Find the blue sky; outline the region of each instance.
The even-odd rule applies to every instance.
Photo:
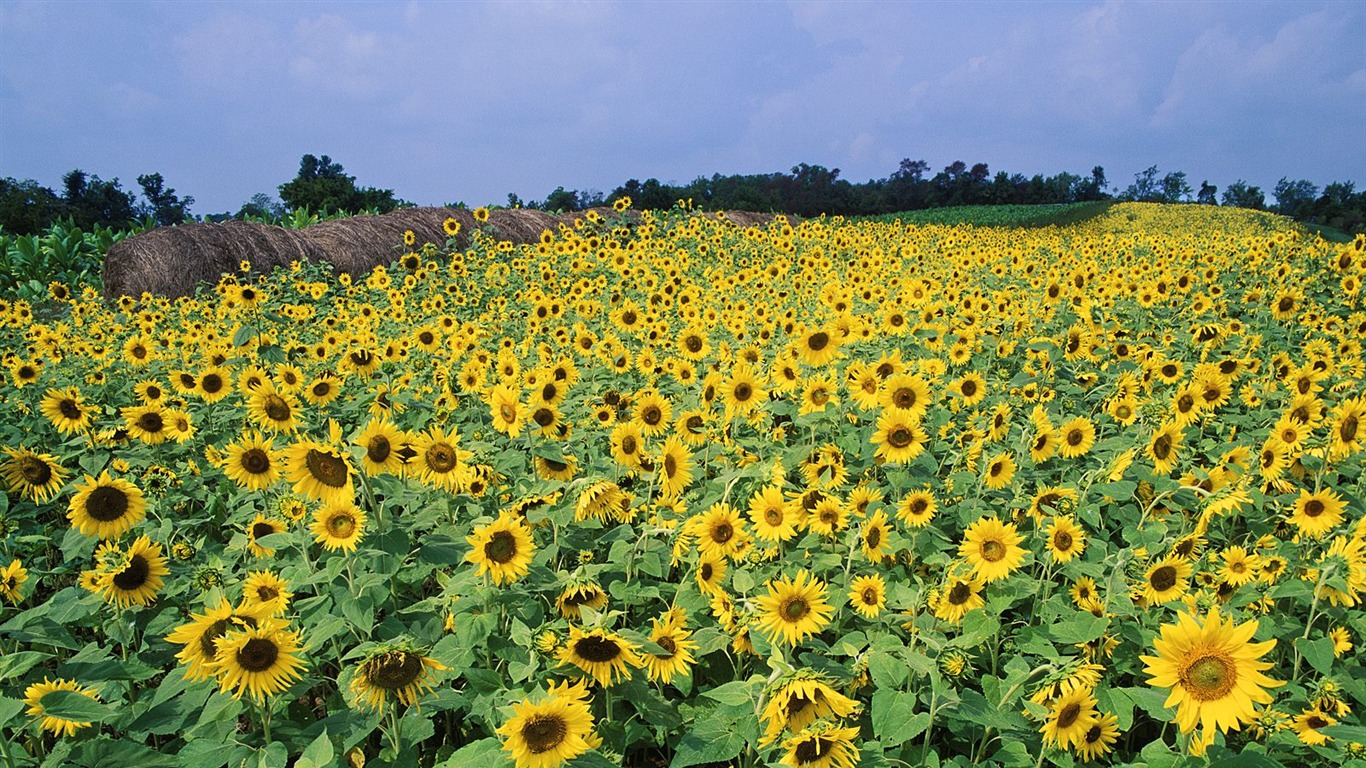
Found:
[[[415,204],[503,203],[508,193],[541,200],[557,186],[607,191],[630,178],[684,183],[700,175],[786,171],[800,162],[841,169],[841,178],[859,182],[891,175],[902,158],[925,159],[935,171],[957,160],[1026,175],[1105,168],[1111,183],[1123,186],[1150,164],[1223,186],[1241,177],[1269,191],[1279,178],[1366,181],[1366,4],[1343,2],[1071,2],[1059,3],[651,2],[371,3],[231,2],[0,2],[0,174],[58,187],[62,173],[78,167],[136,190],[135,176],[157,170],[179,194],[195,196],[194,214],[234,211],[257,191],[271,193],[295,175],[302,154],[328,154],[362,185],[388,188]]]

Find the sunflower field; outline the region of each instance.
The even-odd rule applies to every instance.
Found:
[[[702,212],[591,213],[527,246],[500,243],[481,230],[466,250],[448,243],[397,245],[394,265],[356,276],[305,263],[264,276],[248,265],[192,299],[116,299],[55,284],[42,313],[23,300],[0,303],[0,486],[0,760],[6,766],[567,766],[864,768],[917,765],[1366,765],[1366,671],[1354,651],[1366,632],[1366,511],[1363,507],[1366,239],[1330,245],[1269,214],[1200,206],[1123,204],[1069,227],[1016,229],[828,218],[744,228]]]

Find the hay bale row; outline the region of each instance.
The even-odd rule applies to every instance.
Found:
[[[196,223],[158,228],[123,240],[110,247],[102,271],[107,300],[123,296],[139,297],[143,292],[172,298],[192,295],[201,282],[214,283],[224,272],[235,272],[243,260],[250,262],[254,271],[268,271],[296,260],[330,261],[339,273],[364,274],[378,265],[391,263],[401,257],[404,231],[412,230],[418,242],[445,243],[444,221],[452,217],[462,225],[456,245],[467,248],[477,225],[470,210],[441,207],[402,208],[389,213],[326,221],[300,230],[248,222]],[[542,232],[583,217],[584,213],[557,215],[526,209],[491,210],[489,221],[478,227],[491,233],[497,240],[526,245],[538,241]],[[741,227],[767,224],[774,216],[747,212],[726,212],[726,218]],[[637,212],[627,212],[632,222],[640,218]],[[598,209],[603,216],[612,216],[610,209]]]

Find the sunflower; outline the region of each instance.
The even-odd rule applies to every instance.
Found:
[[[655,391],[647,391],[634,397],[634,406],[633,421],[640,427],[642,434],[648,437],[664,432],[669,426],[672,419],[672,406],[668,399]]]
[[[850,590],[848,594],[851,606],[861,615],[869,619],[875,619],[886,604],[886,591],[885,582],[879,574],[856,577],[850,584]]]
[[[899,504],[897,510],[898,517],[908,525],[914,528],[920,528],[926,526],[934,517],[937,510],[937,502],[931,490],[926,488],[910,492]]]
[[[1016,464],[1009,452],[1001,452],[991,457],[986,464],[984,482],[987,488],[993,490],[1000,490],[1009,486],[1015,474]]]
[[[208,403],[213,403],[221,401],[232,393],[231,380],[231,374],[227,369],[220,366],[211,366],[197,376],[197,385],[195,394]]]
[[[877,428],[871,438],[871,443],[877,446],[875,456],[884,462],[894,464],[905,464],[920,455],[924,450],[928,441],[928,435],[921,426],[919,417],[915,416],[912,411],[906,411],[896,408],[887,408],[880,414],[877,423]]]
[[[816,503],[806,521],[809,530],[820,535],[833,538],[837,532],[844,530],[848,524],[848,507],[839,498],[824,493]]]
[[[289,582],[270,570],[249,573],[243,584],[243,597],[240,611],[256,608],[260,608],[270,616],[280,616],[286,612],[293,594],[290,590]]]
[[[649,680],[667,684],[677,675],[685,674],[696,661],[692,654],[699,646],[685,627],[670,620],[661,620],[652,618],[652,628],[649,640],[662,649],[662,654],[646,650],[641,654]]]
[[[688,533],[698,539],[698,548],[701,553],[717,558],[726,557],[736,560],[749,544],[749,535],[737,510],[723,502],[716,502],[704,513],[691,518],[688,523]]]
[[[146,606],[153,602],[157,592],[164,584],[163,577],[170,575],[161,545],[151,542],[147,536],[141,536],[124,552],[110,553],[112,565],[100,575],[98,585],[105,600],[122,608],[132,605]]]
[[[366,512],[348,500],[343,502],[324,502],[315,513],[310,529],[315,537],[315,541],[329,551],[354,552],[363,534],[367,519]]]
[[[586,607],[598,612],[608,603],[608,595],[594,582],[575,582],[566,587],[557,599],[556,605],[563,618],[573,621],[579,621],[581,617],[581,609]]]
[[[493,522],[476,528],[466,539],[472,549],[466,556],[466,561],[477,565],[479,576],[489,573],[494,583],[500,585],[513,583],[527,573],[535,550],[535,546],[530,531],[519,517],[504,512]]]
[[[400,475],[403,471],[404,465],[398,450],[405,440],[404,433],[385,417],[379,416],[371,418],[352,443],[362,448],[364,452],[361,458],[361,467],[369,477],[384,474]]]
[[[776,685],[767,695],[762,715],[766,722],[765,733],[760,742],[761,746],[770,743],[779,737],[784,731],[798,732],[822,718],[845,718],[857,712],[860,706],[858,702],[843,695],[836,690],[832,679],[820,673],[807,669],[801,669],[780,679]]]
[[[253,491],[265,490],[278,481],[280,474],[280,456],[269,439],[257,431],[250,431],[245,433],[236,441],[226,446],[226,456],[221,463],[224,473],[240,487]]]
[[[1019,546],[1022,538],[1013,523],[1003,523],[995,517],[985,517],[976,521],[966,529],[958,551],[984,583],[990,583],[1005,578],[1022,565],[1027,550]]]
[[[657,474],[660,493],[666,499],[678,498],[692,479],[692,467],[691,454],[677,435],[671,435],[664,443],[655,462],[655,470]]]
[[[1337,724],[1336,718],[1324,712],[1319,707],[1312,707],[1303,711],[1292,719],[1290,726],[1302,743],[1312,746],[1321,746],[1327,743],[1331,738],[1319,731],[1319,729]]]
[[[1234,587],[1241,586],[1250,582],[1258,576],[1261,566],[1261,556],[1255,552],[1250,553],[1242,546],[1231,546],[1224,549],[1220,554],[1220,559],[1224,562],[1219,571],[1220,578],[1226,583]]]
[[[1262,674],[1273,664],[1259,659],[1275,648],[1275,639],[1259,643],[1250,642],[1259,625],[1255,619],[1236,626],[1231,619],[1225,622],[1216,607],[1210,610],[1202,625],[1195,616],[1182,612],[1176,624],[1161,624],[1159,637],[1153,641],[1157,656],[1140,656],[1152,687],[1171,689],[1164,707],[1177,706],[1176,720],[1183,735],[1201,725],[1208,740],[1215,730],[1225,732],[1251,722],[1255,716],[1254,705],[1272,703],[1272,697],[1265,689],[1285,684]]]
[[[337,377],[329,373],[324,373],[315,378],[304,387],[302,391],[305,401],[314,406],[321,407],[326,405],[334,400],[341,394],[340,381]]]
[[[17,605],[22,599],[22,587],[28,577],[28,571],[23,566],[20,560],[14,559],[10,564],[0,569],[0,596],[12,604]]]
[[[808,330],[800,334],[793,344],[793,351],[801,360],[804,364],[810,367],[818,367],[827,365],[838,356],[839,348],[842,342],[842,337],[838,332],[832,333],[830,329],[822,328]]]
[[[533,462],[537,476],[544,480],[567,481],[572,480],[578,468],[578,461],[576,457],[566,454],[557,459],[546,456],[536,455]]]
[[[69,504],[67,516],[73,527],[84,535],[92,536],[105,540],[118,538],[146,517],[147,506],[144,494],[135,485],[121,478],[112,478],[105,469],[98,478],[86,475]]]
[[[1117,715],[1110,713],[1100,713],[1096,720],[1095,724],[1091,725],[1081,737],[1075,741],[1073,747],[1077,754],[1083,762],[1089,762],[1108,753],[1119,736],[1118,719]]]
[[[898,373],[887,378],[878,391],[878,401],[886,408],[896,408],[919,417],[925,414],[931,402],[931,391],[929,385],[920,377],[912,374]]]
[[[1154,432],[1146,447],[1146,453],[1153,462],[1153,468],[1154,474],[1162,476],[1170,474],[1178,458],[1177,454],[1183,437],[1183,432],[1180,426],[1174,422],[1166,422]]]
[[[727,561],[723,557],[704,555],[699,558],[695,578],[700,591],[704,594],[713,596],[725,594],[722,586],[728,569]]]
[[[261,428],[276,433],[282,432],[293,433],[299,428],[295,416],[299,413],[300,404],[292,393],[278,389],[273,382],[265,380],[248,394],[246,408],[248,419]]]
[[[1075,458],[1086,454],[1095,443],[1095,428],[1091,421],[1084,417],[1077,417],[1061,425],[1058,429],[1060,436],[1058,454],[1064,458]]]
[[[40,405],[41,414],[62,434],[79,434],[90,429],[93,419],[93,411],[85,402],[79,390],[74,387],[68,387],[64,389],[48,389]]]
[[[260,539],[270,535],[287,532],[288,527],[285,521],[280,519],[268,518],[263,514],[257,513],[254,520],[247,527],[246,531],[248,539],[247,546],[248,551],[255,557],[272,557],[275,551],[258,543]]]
[[[1096,699],[1090,686],[1070,684],[1070,680],[1062,689],[1058,697],[1052,704],[1048,715],[1040,729],[1045,745],[1065,749],[1081,742],[1090,728],[1100,722]]]
[[[285,478],[292,483],[295,494],[326,503],[347,503],[353,500],[354,492],[351,478],[354,471],[342,451],[332,446],[310,439],[304,439],[285,449]]]
[[[759,374],[749,365],[743,364],[736,367],[729,378],[725,379],[719,389],[719,394],[725,404],[727,419],[736,414],[745,415],[757,409],[767,398],[767,394],[763,388]]]
[[[220,598],[219,605],[201,614],[192,614],[190,621],[173,629],[165,638],[169,642],[184,646],[176,655],[177,659],[188,666],[184,677],[191,682],[211,679],[215,675],[212,665],[217,659],[217,648],[215,641],[232,629],[243,627],[255,627],[268,621],[270,615],[269,606],[259,605],[234,608],[225,598]]]
[[[414,461],[415,473],[419,473],[422,484],[446,490],[453,493],[463,491],[471,478],[471,469],[467,462],[474,454],[459,447],[460,435],[453,427],[448,434],[439,425],[432,425],[425,431],[414,436],[413,449],[417,452]]]
[[[987,393],[987,384],[982,375],[976,372],[970,372],[956,380],[949,385],[949,393],[957,399],[961,406],[970,407],[980,403],[985,397]]]
[[[1053,518],[1046,532],[1048,542],[1047,546],[1050,557],[1057,563],[1065,563],[1080,555],[1084,551],[1086,544],[1086,534],[1084,529],[1075,522],[1071,516],[1061,515]]]
[[[40,504],[44,503],[53,497],[63,486],[66,473],[57,457],[47,454],[40,454],[27,449],[16,449],[5,447],[2,451],[9,457],[0,463],[0,475],[5,481],[10,492],[21,494]]]
[[[1188,589],[1190,577],[1193,571],[1191,562],[1174,553],[1153,565],[1145,572],[1142,594],[1150,604],[1164,604],[1180,598]]]
[[[1030,459],[1035,463],[1041,463],[1052,457],[1058,450],[1060,442],[1059,434],[1050,424],[1045,424],[1036,425],[1036,430],[1030,444]]]
[[[381,644],[370,651],[357,665],[349,687],[360,707],[381,711],[390,697],[407,706],[413,706],[424,692],[432,690],[430,671],[444,671],[449,668],[433,658],[427,657],[407,644],[401,642]]]
[[[950,577],[940,593],[932,601],[935,617],[950,624],[959,624],[967,613],[985,606],[985,601],[981,594],[984,583],[980,577],[970,571],[967,575],[955,574]]]
[[[860,539],[864,556],[873,564],[879,564],[891,558],[888,538],[892,530],[883,509],[879,509],[866,518],[860,532]]]
[[[45,676],[43,682],[29,685],[25,690],[24,703],[28,705],[27,714],[38,720],[39,727],[43,730],[58,736],[73,736],[77,730],[92,726],[91,722],[76,721],[48,714],[42,703],[46,695],[59,691],[64,691],[82,695],[96,702],[100,699],[95,689],[79,685],[73,680],[64,679],[50,680]]]
[[[1289,520],[1301,535],[1320,538],[1343,522],[1346,502],[1330,488],[1324,488],[1312,494],[1305,489],[1301,489],[1299,497],[1296,501]]]
[[[797,526],[793,515],[788,514],[787,505],[779,485],[768,485],[755,494],[749,502],[748,515],[754,527],[754,535],[767,542],[776,543],[790,539],[796,534]]]
[[[297,632],[285,630],[279,622],[264,622],[255,627],[245,626],[234,628],[214,640],[216,659],[208,666],[219,680],[222,692],[233,691],[233,699],[239,699],[246,692],[254,702],[263,702],[266,697],[285,691],[292,682],[300,679],[304,663],[298,654],[302,649]]]
[[[644,661],[637,652],[637,646],[613,632],[599,628],[585,632],[577,625],[571,625],[569,638],[557,656],[561,662],[574,665],[591,676],[603,687],[611,686],[618,678],[625,679],[630,677],[630,669],[643,667]]]
[[[592,737],[593,717],[587,701],[572,696],[558,695],[552,692],[537,704],[527,700],[512,705],[513,716],[497,730],[504,740],[502,749],[510,754],[516,768],[556,768],[592,749],[588,740]]]
[[[148,445],[159,445],[169,438],[165,409],[158,403],[138,406],[132,406],[121,409],[120,414],[124,419],[127,432],[133,437]]]
[[[826,585],[803,568],[794,579],[786,577],[767,581],[768,594],[759,596],[756,601],[760,614],[757,621],[757,627],[768,635],[771,642],[777,644],[781,641],[794,646],[806,638],[822,630],[829,622],[834,609],[826,600],[827,592]]]
[[[786,752],[779,762],[793,768],[853,768],[858,764],[860,753],[854,742],[860,731],[859,727],[840,728],[830,721],[820,720],[803,729],[782,744]]]
[[[644,457],[645,445],[643,433],[639,425],[631,422],[621,422],[615,426],[610,434],[611,451],[613,459],[622,466],[628,469],[641,469]]]
[[[837,387],[835,379],[827,374],[820,376],[814,376],[808,379],[803,390],[798,415],[804,415],[824,412],[827,406],[835,406],[839,405],[839,399],[836,395]]]
[[[1328,451],[1330,456],[1336,459],[1344,458],[1361,451],[1366,443],[1366,430],[1362,430],[1362,421],[1366,419],[1366,396],[1341,401],[1335,408],[1329,420],[1329,440]]]

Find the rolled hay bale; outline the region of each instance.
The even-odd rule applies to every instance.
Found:
[[[408,250],[402,245],[405,232],[413,231],[416,243],[446,243],[445,221],[452,218],[461,224],[455,245],[468,248],[476,230],[488,232],[495,240],[523,244],[537,243],[542,233],[586,217],[587,211],[556,215],[533,209],[503,209],[490,211],[489,221],[477,224],[470,210],[441,207],[402,208],[382,215],[366,215],[323,222],[300,230],[248,222],[196,223],[159,228],[121,240],[109,248],[103,268],[106,301],[146,293],[173,298],[192,295],[200,283],[215,284],[222,274],[236,272],[243,261],[250,262],[252,271],[268,272],[277,266],[286,267],[295,260],[324,261],[333,264],[339,273],[363,274],[380,265],[395,262]],[[741,227],[768,224],[774,215],[727,211],[724,218]],[[608,220],[621,216],[608,208],[598,208],[596,213]],[[627,224],[639,222],[639,212],[627,211]]]

